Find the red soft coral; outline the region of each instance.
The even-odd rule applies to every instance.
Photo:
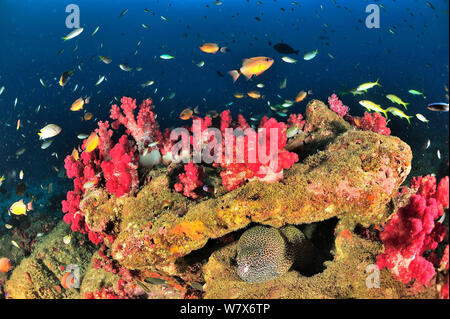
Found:
[[[386,118],[382,116],[378,113],[372,113],[365,112],[363,118],[351,118],[357,128],[364,130],[371,131],[384,135],[391,135],[391,130],[387,126]]]
[[[429,250],[434,250],[437,246],[445,237],[447,230],[442,224],[436,221],[442,213],[443,208],[448,208],[448,203],[441,202],[437,195],[442,193],[442,188],[448,190],[448,178],[443,179],[445,183],[440,183],[436,189],[436,180],[429,176],[422,178],[413,179],[413,187],[417,189],[417,193],[410,197],[409,203],[404,207],[400,208],[389,221],[380,236],[385,248],[385,252],[377,257],[377,264],[379,268],[387,267],[391,269],[395,277],[404,283],[409,283],[413,278],[420,284],[424,285],[429,283],[431,279],[435,274],[435,270],[433,265],[423,254]]]
[[[298,155],[294,153],[289,152],[284,149],[287,141],[286,132],[287,127],[285,123],[278,122],[274,119],[265,117],[260,121],[260,131],[249,130],[244,136],[237,137],[241,134],[226,134],[223,143],[223,154],[221,162],[215,165],[225,168],[220,174],[222,179],[222,183],[227,190],[232,190],[244,184],[247,180],[256,179],[267,182],[274,182],[283,178],[283,169],[289,169],[298,159]],[[229,109],[221,113],[221,131],[225,134],[225,129],[236,127],[246,127],[246,120],[240,115],[237,125],[233,125]],[[238,139],[242,142],[243,148],[238,147]]]
[[[126,135],[123,135],[115,146],[111,149],[110,154],[111,160],[102,162],[101,166],[106,183],[106,187],[109,192],[115,194],[118,198],[126,194],[137,186],[139,182],[137,172],[137,160],[134,154],[134,149],[130,146]]]
[[[180,182],[175,184],[174,187],[177,192],[182,192],[186,196],[194,199],[198,198],[198,194],[194,192],[198,188],[204,186],[204,173],[202,168],[196,165],[192,162],[191,162],[184,166],[185,172],[178,175]]]
[[[137,119],[134,115],[134,111],[137,107],[136,100],[128,97],[123,97],[121,100],[121,107],[113,105],[111,109],[111,113],[110,117],[115,121],[112,125],[113,129],[118,129],[120,123],[121,124],[126,127],[127,131],[134,139],[137,145],[139,151],[141,154],[149,144],[154,141],[160,141],[162,138],[162,134],[159,129],[159,125],[153,112],[151,107],[152,101],[151,99],[147,99],[142,102],[139,108]]]

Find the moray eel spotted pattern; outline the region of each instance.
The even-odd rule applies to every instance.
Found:
[[[288,271],[294,263],[296,252],[295,245],[305,240],[302,232],[293,226],[287,226],[280,229],[262,226],[256,226],[249,229],[243,233],[238,242],[237,249],[237,261],[238,267],[237,271],[240,278],[249,283],[255,283],[267,281],[278,277]]]

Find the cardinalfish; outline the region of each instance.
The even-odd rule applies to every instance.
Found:
[[[24,203],[22,198],[21,200],[16,202],[9,208],[8,213],[10,216],[11,214],[20,216],[21,215],[27,215],[27,211],[32,211],[33,209],[32,201],[31,201],[27,204]]]
[[[236,82],[240,75],[242,74],[249,80],[253,76],[257,76],[261,74],[271,67],[274,61],[272,58],[266,57],[252,57],[254,58],[244,59],[242,66],[239,70],[232,70],[227,73],[233,78],[233,82]]]
[[[302,90],[303,91],[300,91],[297,95],[295,99],[295,102],[298,103],[304,100],[306,97],[308,93]]]
[[[76,161],[80,160],[79,159],[79,151],[75,148],[74,148],[71,155],[72,155],[73,159]]]
[[[183,120],[187,120],[191,119],[193,114],[193,110],[191,108],[187,108],[185,109],[181,112],[179,117]]]
[[[220,51],[222,53],[224,53],[228,51],[227,47],[219,47],[219,45],[215,43],[205,43],[200,46],[200,50],[206,53],[214,54]]]
[[[260,92],[256,91],[251,91],[247,93],[248,96],[254,99],[258,99],[262,97],[261,96]]]
[[[74,74],[74,70],[69,70],[71,71],[65,71],[61,76],[59,82],[60,86],[64,87],[66,85],[70,78]]]
[[[89,153],[96,149],[99,143],[99,137],[96,133],[92,133],[86,141],[85,146],[85,152]]]
[[[83,109],[84,105],[89,103],[90,99],[90,97],[84,99],[81,97],[80,97],[72,104],[70,110],[73,111],[78,111]]]
[[[83,115],[83,119],[84,121],[88,121],[92,119],[93,118],[93,114],[89,112],[88,112]]]

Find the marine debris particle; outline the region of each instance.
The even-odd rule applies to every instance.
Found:
[[[238,242],[237,251],[237,261],[238,267],[237,271],[240,278],[249,283],[256,283],[263,282],[277,278],[288,271],[294,263],[296,256],[296,249],[305,238],[301,231],[293,226],[287,226],[280,229],[262,226],[255,226],[243,233]]]

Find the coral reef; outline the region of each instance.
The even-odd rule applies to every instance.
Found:
[[[268,117],[261,118],[258,127],[267,129],[269,133],[263,134],[251,127],[241,114],[234,120],[229,109],[216,118],[193,116],[194,124],[186,129],[190,151],[181,156],[190,156],[194,149],[204,150],[214,138],[204,133],[209,127],[226,134],[229,129],[242,129],[220,143],[222,159],[214,163],[197,162],[175,163],[171,148],[174,143],[168,131],[161,133],[149,98],[138,107],[135,100],[123,97],[121,106],[113,106],[111,112],[113,123],[99,122],[96,132],[99,142],[94,150],[86,152],[86,142],[65,159],[67,175],[74,180],[74,188],[63,202],[64,219],[74,232],[71,245],[84,239],[83,246],[67,253],[61,239],[70,229],[62,223],[26,258],[14,270],[6,285],[8,297],[89,298],[431,298],[448,296],[448,239],[443,241],[446,232],[437,221],[448,207],[448,177],[438,184],[430,177],[412,179],[411,188],[401,187],[410,172],[412,156],[410,146],[391,134],[385,122],[375,114],[359,118],[348,116],[348,110],[336,96],[331,96],[328,106],[315,99],[308,103],[305,114],[290,114],[287,124]],[[80,264],[81,289],[65,288],[70,282],[61,267],[70,262]],[[261,148],[268,161],[251,162],[244,154],[240,163],[234,160],[241,155],[236,142],[241,138],[244,151]],[[126,131],[115,143],[114,134],[122,124]],[[411,278],[424,285],[419,289],[409,287]],[[274,143],[277,151],[271,159],[267,151]],[[408,261],[404,269],[398,266],[399,256]],[[227,149],[232,155],[232,162],[225,157]],[[288,139],[287,129],[296,130]],[[326,237],[323,229],[332,229]],[[48,253],[49,246],[57,249]]]
[[[387,269],[380,270],[378,280],[375,265],[376,255],[382,251],[382,245],[378,242],[362,238],[347,229],[342,224],[336,227],[341,230],[336,234],[334,257],[333,261],[327,261],[325,270],[313,276],[306,276],[294,268],[291,269],[283,275],[270,281],[259,283],[247,283],[238,276],[237,270],[234,264],[237,246],[236,241],[218,249],[212,254],[204,268],[204,277],[206,282],[204,288],[206,292],[204,297],[216,299],[237,298],[251,299],[266,298],[272,299],[283,298],[310,299],[355,298],[384,298],[388,299],[399,298],[437,298],[437,292],[431,287],[412,295],[407,287],[395,279]]]

